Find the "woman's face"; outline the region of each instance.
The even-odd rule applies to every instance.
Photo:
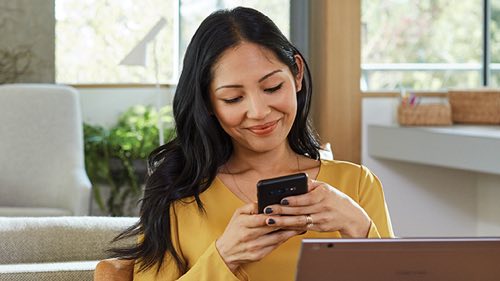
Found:
[[[236,150],[245,149],[257,152],[266,152],[286,143],[286,139],[295,118],[297,110],[296,96],[301,87],[303,64],[299,55],[295,58],[299,68],[299,74],[295,77],[287,66],[279,61],[273,52],[257,44],[243,42],[224,52],[212,69],[213,79],[210,85],[210,96],[213,112],[219,121],[222,127],[231,137]]]

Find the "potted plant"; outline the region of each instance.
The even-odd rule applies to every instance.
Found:
[[[108,215],[114,216],[137,215],[137,202],[141,194],[147,171],[147,158],[151,151],[159,145],[158,118],[162,118],[164,128],[164,140],[168,141],[172,139],[175,133],[170,106],[164,107],[159,112],[152,106],[135,105],[119,116],[118,122],[110,128],[84,123],[85,166],[90,179],[93,185],[93,196],[100,209]]]

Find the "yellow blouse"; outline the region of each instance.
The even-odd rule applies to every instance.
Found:
[[[215,240],[223,233],[235,210],[245,204],[228,189],[217,177],[209,188],[200,195],[206,211],[205,215],[199,211],[197,206],[192,197],[175,203],[172,209],[171,215],[173,239],[174,244],[182,256],[188,263],[189,271],[181,276],[178,271],[174,262],[168,256],[157,274],[157,267],[139,273],[137,264],[135,268],[134,280],[146,281],[159,280],[165,281],[174,280],[212,281],[247,280],[257,281],[264,280],[294,280],[301,240],[305,238],[341,238],[340,232],[324,233],[309,231],[304,235],[293,237],[260,261],[243,265],[235,276],[228,268],[220,256],[215,246]],[[362,207],[370,217],[372,221],[368,236],[370,238],[390,237],[394,236],[381,184],[377,177],[365,167],[347,162],[322,160],[317,180],[327,183],[348,195]]]

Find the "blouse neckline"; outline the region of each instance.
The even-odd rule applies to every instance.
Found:
[[[214,188],[220,188],[225,192],[229,193],[231,197],[239,203],[241,204],[238,204],[242,206],[245,204],[249,204],[241,199],[229,189],[219,177],[220,176],[216,176],[215,179],[214,186],[211,187]],[[324,169],[323,170],[324,164],[324,160],[319,160],[320,162],[319,170],[317,175],[315,179],[316,180],[323,178],[322,174]],[[253,202],[256,203],[258,202]]]

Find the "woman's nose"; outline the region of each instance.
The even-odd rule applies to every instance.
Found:
[[[271,112],[271,108],[269,106],[266,102],[264,97],[260,94],[254,94],[249,96],[247,100],[248,102],[247,117],[253,119],[263,119]]]

